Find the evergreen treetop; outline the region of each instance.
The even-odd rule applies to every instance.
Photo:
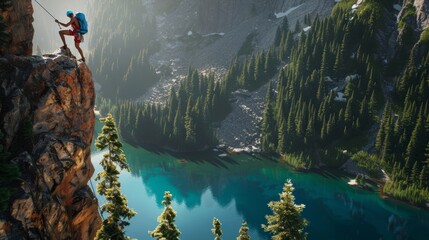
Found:
[[[222,225],[218,219],[216,218],[214,218],[213,221],[213,228],[211,230],[212,232],[215,236],[214,240],[221,240],[222,233],[221,226]]]
[[[172,198],[172,194],[168,191],[166,191],[164,195],[164,199],[162,203],[165,207],[163,211],[157,220],[159,224],[153,231],[149,231],[149,234],[154,238],[164,240],[180,240],[179,236],[181,233],[174,223],[176,215],[176,213],[171,206]]]
[[[101,214],[106,212],[110,215],[103,221],[102,227],[97,232],[95,239],[119,239],[117,240],[127,239],[124,228],[130,223],[126,220],[129,220],[137,213],[129,208],[126,198],[121,192],[119,178],[120,173],[117,166],[121,169],[129,170],[125,155],[121,149],[122,145],[119,139],[114,119],[110,113],[106,118],[102,118],[99,120],[105,124],[101,132],[98,136],[95,144],[98,149],[103,150],[107,148],[108,152],[104,154],[100,164],[104,170],[97,174],[96,179],[98,181],[97,186],[97,192],[106,198],[106,203],[101,206]]]
[[[284,184],[283,192],[279,194],[281,200],[277,201],[271,201],[268,205],[273,212],[273,215],[267,215],[266,218],[268,222],[268,225],[262,225],[264,230],[273,234],[272,239],[275,240],[302,240],[307,238],[307,233],[305,232],[305,228],[308,224],[307,220],[301,217],[301,214],[305,207],[305,205],[301,204],[299,205],[295,204],[295,198],[293,194],[294,188],[292,183],[290,179]]]
[[[235,239],[238,240],[250,240],[250,236],[248,235],[248,231],[249,229],[247,225],[247,222],[245,221],[243,221],[239,231],[240,235]]]

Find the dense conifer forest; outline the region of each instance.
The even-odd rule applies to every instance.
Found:
[[[264,153],[276,154],[296,168],[305,169],[324,165],[337,168],[350,158],[369,171],[373,177],[380,177],[382,168],[391,179],[384,187],[385,193],[420,205],[429,199],[428,183],[429,131],[429,79],[428,30],[419,35],[411,26],[409,18],[415,18],[415,8],[408,4],[398,24],[400,39],[395,56],[391,62],[386,62],[381,49],[385,48],[379,37],[387,26],[393,1],[387,0],[383,1],[367,0],[355,11],[350,10],[355,1],[347,0],[337,4],[327,18],[321,19],[317,16],[306,16],[304,21],[291,28],[286,17],[277,31],[273,45],[268,50],[237,57],[230,65],[223,79],[217,79],[212,75],[205,75],[190,67],[188,75],[177,90],[172,88],[167,102],[163,104],[151,104],[137,103],[127,100],[113,100],[99,98],[97,104],[104,114],[110,110],[119,120],[119,128],[124,139],[137,145],[150,144],[181,151],[201,150],[218,142],[212,129],[213,123],[223,119],[230,110],[230,93],[238,89],[254,90],[265,84],[269,84],[261,128],[262,133],[261,148]],[[145,66],[145,74],[152,73],[152,69],[146,59],[147,50],[143,50],[131,63]],[[375,146],[368,145],[368,138],[376,138]],[[135,74],[130,69],[125,77]]]
[[[384,17],[386,9],[382,2],[368,1],[354,13],[350,12],[352,1],[344,1],[335,8],[330,16],[324,20],[314,19],[308,34],[301,34],[298,41],[289,46],[287,39],[291,32],[279,31],[282,36],[279,46],[279,57],[288,64],[281,69],[274,94],[270,91],[267,95],[267,103],[262,124],[263,135],[262,146],[264,151],[279,153],[294,166],[304,168],[312,166],[316,160],[331,166],[338,166],[357,151],[347,153],[346,149],[361,148],[365,145],[369,129],[377,122],[381,124],[376,139],[375,156],[360,153],[356,158],[360,159],[364,167],[371,169],[386,170],[391,179],[384,187],[385,193],[420,205],[429,199],[428,184],[428,150],[429,133],[428,120],[429,56],[427,51],[420,51],[427,48],[428,43],[423,34],[416,42],[405,18],[414,12],[412,4],[407,6],[409,12],[400,20],[399,27],[410,30],[404,31],[397,55],[390,65],[385,63],[378,54],[381,43],[377,39],[377,33],[386,27]],[[392,96],[386,94],[382,86],[394,85]],[[381,118],[379,113],[384,103],[385,107]],[[395,71],[393,77],[391,69],[404,69]],[[356,141],[363,136],[364,142]],[[414,49],[405,49],[412,45]],[[421,56],[416,56],[417,51]]]

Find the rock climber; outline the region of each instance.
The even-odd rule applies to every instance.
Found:
[[[65,13],[70,19],[70,21],[66,24],[61,22],[56,19],[55,20],[56,23],[60,24],[65,27],[72,26],[72,29],[65,30],[61,30],[60,29],[59,34],[64,45],[61,48],[65,50],[66,48],[67,50],[67,46],[64,35],[74,36],[74,40],[76,49],[78,50],[82,58],[78,60],[81,61],[85,62],[85,58],[84,58],[82,49],[80,48],[80,44],[83,40],[83,36],[78,32],[80,28],[78,19],[75,17],[73,11],[69,10]]]

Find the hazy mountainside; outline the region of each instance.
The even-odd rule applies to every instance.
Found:
[[[94,77],[102,86],[101,92],[107,96],[117,95],[121,98],[135,98],[144,94],[161,78],[161,84],[156,86],[154,91],[150,90],[145,99],[165,100],[170,87],[163,87],[172,84],[177,86],[178,75],[185,75],[190,65],[197,68],[205,68],[213,66],[225,68],[237,55],[242,47],[245,55],[259,49],[267,49],[272,43],[277,27],[281,23],[281,19],[276,17],[275,12],[289,16],[292,25],[298,18],[302,22],[306,14],[325,16],[329,13],[334,1],[240,1],[197,1],[193,0],[179,1],[141,1],[133,0],[124,5],[118,6],[117,1],[105,1],[101,4],[94,3],[88,10],[91,14],[93,28],[89,40],[89,47],[93,51],[88,63],[94,66]],[[132,93],[126,94],[121,89],[132,89]],[[149,62],[149,55],[151,64],[155,69],[150,69]],[[292,7],[298,7],[293,11]],[[154,75],[156,69],[158,75]]]
[[[1,46],[0,59],[0,228],[0,239],[92,239],[101,223],[97,200],[87,184],[94,171],[90,156],[90,145],[93,135],[95,120],[93,109],[94,107],[95,95],[91,72],[84,63],[78,64],[69,57],[70,53],[60,52],[43,56],[31,56],[33,31],[32,22],[32,9],[31,1],[24,0],[0,1],[0,42]]]
[[[160,78],[149,63],[149,55],[156,50],[156,42],[153,41],[155,37],[156,33],[155,19],[153,15],[149,14],[144,1],[136,0],[127,1],[127,4],[120,4],[114,0],[105,0],[107,1],[94,2],[88,10],[93,18],[91,32],[88,39],[88,46],[92,52],[88,61],[90,66],[94,66],[94,79],[101,84],[101,91],[102,95],[114,98],[135,98],[140,96],[152,85]]]
[[[212,67],[226,67],[239,51],[249,34],[253,34],[253,46],[249,52],[268,48],[272,44],[277,27],[282,21],[282,17],[286,14],[292,27],[298,19],[302,22],[306,14],[314,16],[318,15],[322,17],[326,16],[332,8],[334,1],[330,0],[294,0],[290,1],[280,0],[259,1],[255,0],[223,0],[207,1],[183,0],[177,2],[174,8],[158,13],[158,28],[157,41],[161,43],[161,51],[153,56],[153,61],[159,61],[164,62],[176,59],[178,65],[185,68],[189,65],[199,68]],[[170,1],[156,1],[158,5],[171,4]],[[193,35],[188,35],[191,31]]]

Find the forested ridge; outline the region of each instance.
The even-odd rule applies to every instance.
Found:
[[[379,53],[379,48],[388,47],[377,41],[377,36],[386,26],[386,16],[393,1],[366,1],[354,12],[349,11],[354,1],[343,1],[335,7],[331,15],[323,20],[315,19],[308,34],[300,36],[299,40],[290,48],[284,46],[288,41],[281,40],[279,47],[280,57],[289,64],[280,71],[275,93],[267,93],[267,103],[262,124],[262,147],[264,151],[280,153],[291,164],[301,168],[311,167],[315,160],[333,166],[342,164],[347,158],[352,157],[359,165],[378,175],[383,168],[391,178],[384,187],[384,193],[418,204],[426,203],[429,199],[428,185],[429,127],[428,123],[429,69],[428,41],[425,37],[427,30],[420,36],[414,32],[409,20],[403,19],[415,17],[415,7],[408,3],[398,25],[401,33],[397,54],[391,63],[384,62]],[[371,154],[359,151],[366,143],[369,128],[376,123],[381,124],[377,135],[375,149]],[[382,85],[394,85],[393,92],[384,99]],[[287,39],[288,33],[283,31],[281,39]],[[378,113],[384,105],[384,110],[381,119]],[[340,89],[342,83],[346,84],[344,91]],[[363,142],[356,141],[363,137]]]
[[[190,68],[187,78],[182,82],[177,91],[172,88],[169,94],[169,100],[164,104],[137,103],[132,101],[121,101],[114,103],[106,99],[100,99],[98,104],[101,112],[104,113],[110,111],[119,118],[119,127],[122,137],[131,143],[141,145],[146,144],[155,145],[167,148],[181,151],[188,150],[199,150],[216,143],[216,139],[213,133],[211,126],[212,119],[216,119],[225,112],[221,107],[227,105],[228,97],[224,97],[225,91],[220,91],[221,87],[214,79],[214,75],[205,76]]]
[[[97,104],[104,113],[109,110],[118,117],[121,134],[125,140],[138,145],[151,144],[177,150],[186,151],[201,150],[218,142],[212,129],[213,123],[223,119],[230,110],[230,94],[237,89],[255,90],[276,76],[275,80],[269,84],[261,128],[261,148],[263,152],[280,155],[287,162],[297,168],[306,169],[323,165],[338,168],[350,157],[374,177],[380,177],[382,168],[390,178],[384,188],[385,193],[418,205],[429,201],[428,181],[429,135],[428,111],[429,81],[428,29],[422,32],[413,25],[415,21],[415,8],[411,3],[406,6],[397,24],[399,35],[395,55],[391,61],[387,61],[384,54],[388,44],[379,40],[393,17],[392,0],[377,1],[367,0],[352,11],[355,1],[345,0],[337,4],[328,18],[321,19],[317,16],[306,16],[302,25],[298,21],[294,27],[290,27],[286,17],[278,29],[273,45],[269,50],[234,59],[223,79],[215,79],[213,75],[205,75],[191,68],[186,78],[177,89],[172,88],[167,102],[162,104],[137,103],[126,100],[111,100],[99,98]],[[368,138],[376,138],[375,147],[368,143]],[[147,49],[139,55],[144,56]]]
[[[342,163],[345,157],[341,148],[348,145],[339,146],[339,140],[343,143],[350,139],[354,139],[367,130],[377,120],[378,110],[384,101],[380,84],[382,67],[377,59],[373,56],[376,46],[375,32],[382,27],[381,6],[365,9],[352,13],[351,8],[345,2],[341,2],[334,9],[332,13],[328,18],[321,20],[317,17],[313,20],[310,31],[306,34],[300,34],[297,41],[289,41],[293,33],[285,27],[279,33],[281,40],[278,46],[279,57],[286,65],[279,71],[278,84],[268,91],[262,125],[263,137],[261,141],[262,149],[267,152],[276,152],[284,155],[288,159],[293,159],[292,164],[302,168],[307,168],[313,165],[312,161],[317,160],[332,166],[336,166]]]

